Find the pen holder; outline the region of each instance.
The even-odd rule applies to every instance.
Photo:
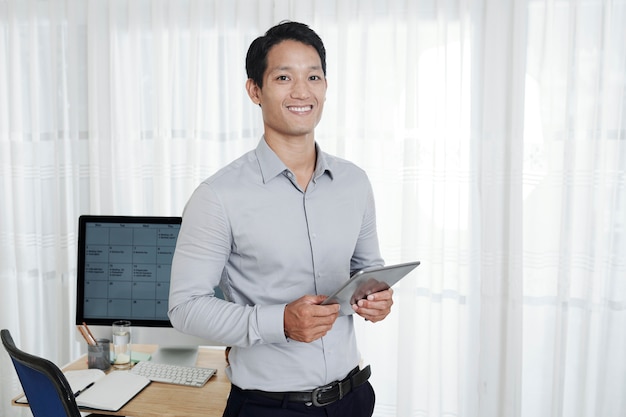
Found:
[[[110,359],[110,339],[97,339],[97,345],[88,345],[88,350],[87,354],[88,362],[88,368],[93,369],[99,369],[104,371],[108,370],[111,366]]]

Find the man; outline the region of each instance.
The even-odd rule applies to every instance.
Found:
[[[264,134],[256,149],[247,153],[206,180],[196,189],[186,206],[173,263],[169,317],[177,329],[231,346],[227,370],[232,386],[224,416],[294,416],[298,415],[371,416],[374,405],[374,393],[368,380],[370,368],[360,369],[352,316],[339,316],[339,305],[320,305],[322,301],[345,281],[353,270],[384,264],[379,251],[372,189],[366,174],[353,164],[322,152],[315,141],[314,130],[321,118],[327,89],[325,51],[322,41],[307,25],[284,21],[251,43],[246,59],[248,78],[246,88],[252,102],[260,106],[264,123]],[[391,289],[373,294],[353,307],[358,315],[373,323],[383,319],[389,314],[393,302]],[[214,297],[214,288],[219,284],[229,302]]]

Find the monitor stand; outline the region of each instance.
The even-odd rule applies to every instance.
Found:
[[[195,367],[198,353],[198,346],[181,346],[179,347],[159,347],[151,356],[151,361],[161,363],[173,365]]]

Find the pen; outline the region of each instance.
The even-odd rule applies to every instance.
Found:
[[[91,383],[87,385],[87,386],[80,390],[75,393],[74,394],[75,397],[79,395],[83,392],[89,388],[94,385],[95,382],[91,382]]]
[[[94,343],[86,332],[84,328],[82,326],[78,325],[77,327],[79,331],[83,337],[89,345],[93,346],[95,345]]]
[[[83,321],[82,323],[88,334],[93,341],[95,345],[98,345],[96,338],[93,335],[86,323]]]

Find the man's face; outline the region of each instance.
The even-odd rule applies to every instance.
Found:
[[[279,136],[285,139],[312,135],[316,126],[321,119],[327,86],[321,64],[320,58],[315,48],[293,40],[286,40],[272,47],[267,56],[267,68],[264,74],[262,90],[249,80],[247,85],[250,96],[254,102],[261,105],[263,115],[266,137]]]

